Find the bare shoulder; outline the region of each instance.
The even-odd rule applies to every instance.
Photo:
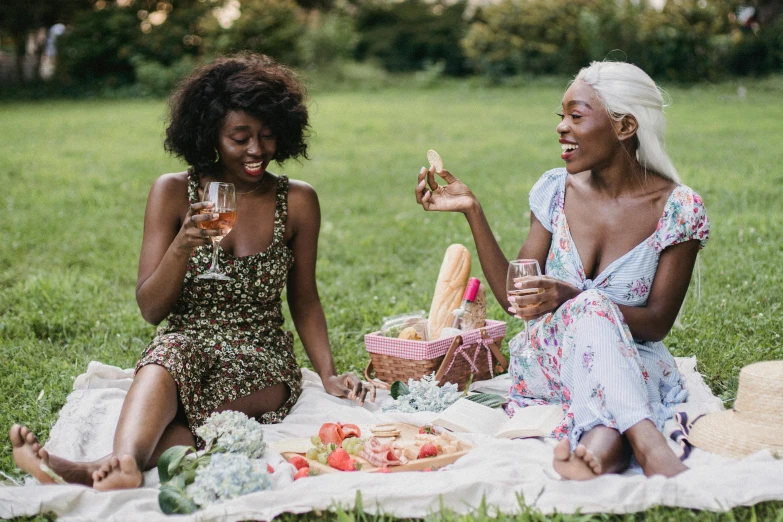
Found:
[[[152,190],[163,194],[164,195],[171,195],[187,193],[188,179],[188,172],[180,172],[178,173],[169,173],[159,176],[153,183]]]
[[[311,185],[301,180],[289,179],[289,194],[294,197],[317,197],[315,190]]]
[[[314,188],[309,184],[304,181],[289,179],[289,192],[288,194],[289,206],[292,210],[297,209],[299,212],[317,209],[319,205],[318,201],[318,197]]]
[[[668,200],[671,195],[679,185],[678,183],[669,179],[658,176],[652,176],[648,178],[649,188],[648,196],[655,202],[664,202]]]
[[[149,216],[156,216],[161,219],[167,220],[164,216],[168,216],[171,220],[179,222],[188,210],[188,175],[186,171],[179,173],[174,173],[164,174],[160,176],[154,181],[148,197],[147,206],[147,212]]]

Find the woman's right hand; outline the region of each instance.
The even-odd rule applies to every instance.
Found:
[[[214,202],[198,202],[191,205],[185,217],[180,230],[175,239],[176,248],[189,254],[196,248],[200,246],[211,245],[211,237],[220,235],[221,231],[217,229],[203,229],[199,227],[199,223],[216,220],[219,216],[213,213],[199,213],[204,209],[208,209],[214,206]]]
[[[577,296],[582,291],[574,286],[561,280],[548,276],[529,276],[516,279],[515,287],[520,290],[528,290],[533,292],[525,295],[508,296],[509,304],[508,312],[515,317],[526,321],[536,319],[548,313],[554,312],[565,302]]]
[[[422,167],[418,177],[418,184],[416,188],[416,200],[426,211],[448,211],[464,213],[472,208],[477,203],[477,199],[470,189],[463,183],[444,169],[439,175],[447,184],[440,186],[434,178],[435,170],[433,166],[428,170]]]

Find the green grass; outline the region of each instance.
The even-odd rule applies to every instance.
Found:
[[[150,185],[159,174],[184,168],[162,152],[163,101],[63,101],[6,104],[0,108],[0,204],[5,212],[0,227],[0,355],[6,366],[0,377],[0,433],[6,433],[12,422],[24,422],[46,440],[75,378],[93,360],[130,368],[154,332],[141,318],[133,297],[145,202]],[[417,206],[412,192],[427,149],[437,148],[449,169],[476,191],[504,251],[512,256],[524,239],[528,225],[527,191],[543,171],[561,164],[555,130],[557,108],[564,85],[541,83],[490,89],[458,82],[433,90],[384,89],[371,92],[316,93],[312,99],[312,161],[288,164],[277,170],[312,184],[319,193],[323,217],[318,269],[319,286],[338,369],[362,371],[367,361],[362,335],[378,328],[384,315],[428,308],[444,248],[459,241],[475,252],[466,222],[459,215],[426,213]],[[735,395],[739,368],[756,360],[783,359],[783,272],[779,269],[783,252],[783,150],[779,145],[783,84],[776,80],[747,84],[747,99],[737,99],[735,83],[670,90],[668,148],[684,180],[704,197],[712,224],[712,239],[701,255],[701,295],[691,290],[685,304],[682,329],[674,330],[665,341],[676,356],[697,356],[700,370],[714,391],[730,405]],[[782,503],[733,510],[728,516],[739,520],[783,517]],[[718,519],[718,515],[660,508],[644,514],[657,520]],[[0,471],[17,477],[5,436],[0,447]],[[504,320],[505,316],[494,300],[488,315]],[[337,519],[365,519],[363,512],[347,512]],[[510,335],[521,326],[510,321]],[[517,519],[538,519],[531,512]],[[299,343],[296,354],[306,365]],[[472,274],[482,278],[477,262]]]

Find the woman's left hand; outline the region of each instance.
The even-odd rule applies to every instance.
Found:
[[[515,317],[526,321],[535,319],[554,311],[565,302],[575,297],[581,292],[579,289],[561,280],[547,276],[521,277],[514,286],[521,290],[528,289],[533,290],[538,288],[539,292],[525,295],[508,297],[510,305],[508,311]]]
[[[324,387],[329,394],[334,396],[347,398],[358,402],[359,406],[363,405],[368,395],[371,402],[375,402],[376,392],[376,388],[373,384],[362,381],[357,375],[352,372],[347,372],[340,375],[332,375],[323,380]]]

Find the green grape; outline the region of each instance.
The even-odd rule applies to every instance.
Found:
[[[320,445],[321,443],[320,437],[317,435],[312,435],[310,439],[311,443],[316,447]]]
[[[318,453],[317,458],[318,462],[325,465],[327,464],[327,460],[328,456],[326,453]]]
[[[317,458],[318,452],[317,448],[310,448],[306,453],[306,458],[312,460],[318,459]]]

